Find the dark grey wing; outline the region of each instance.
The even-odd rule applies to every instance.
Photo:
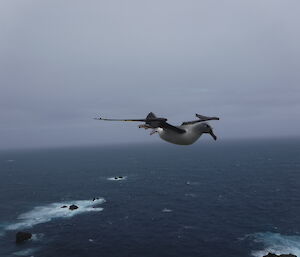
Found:
[[[147,115],[146,119],[114,119],[98,118],[94,118],[95,120],[112,121],[120,121],[145,122],[147,127],[150,128],[160,128],[173,130],[173,131],[181,134],[186,132],[185,130],[174,126],[166,122],[168,120],[165,118],[155,117],[157,116],[153,113],[151,112]]]
[[[165,118],[156,117],[156,115],[154,113],[150,112],[145,119],[110,119],[104,118],[98,117],[100,118],[94,118],[95,120],[112,121],[121,121],[138,122],[144,122],[149,125],[153,125],[158,124],[161,122],[167,121],[167,119]]]
[[[193,124],[206,121],[213,120],[219,120],[219,118],[217,117],[212,117],[204,116],[199,114],[195,114],[196,117],[199,118],[198,120],[183,122],[182,125],[186,125]]]
[[[186,131],[171,125],[166,122],[168,120],[165,118],[157,117],[154,113],[150,112],[145,119],[112,119],[104,118],[98,117],[100,118],[94,118],[95,120],[112,121],[116,121],[135,122],[145,122],[145,126],[144,124],[142,127],[155,129],[160,127],[163,128],[167,128],[177,132],[178,133],[183,133]]]
[[[96,120],[111,121],[128,121],[141,122],[145,122],[148,120],[144,119],[110,119],[104,118],[98,117],[100,118],[93,118]]]
[[[182,134],[186,132],[185,130],[172,125],[164,121],[165,122],[161,122],[159,127],[163,128],[164,129],[168,129],[180,134]]]
[[[212,117],[204,116],[199,114],[195,114],[195,116],[199,118],[201,121],[214,120],[219,120],[219,117],[214,117],[216,116]]]

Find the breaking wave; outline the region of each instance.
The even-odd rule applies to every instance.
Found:
[[[260,233],[252,234],[251,237],[253,237],[255,242],[264,244],[263,245],[264,249],[262,250],[252,251],[252,255],[256,257],[260,257],[268,254],[269,252],[277,254],[293,254],[297,256],[300,256],[300,236],[290,235],[284,235],[277,233],[265,232],[267,233]]]
[[[36,252],[38,249],[36,248],[30,248],[28,249],[27,249],[19,251],[13,253],[13,255],[20,256],[30,256],[28,255],[32,256],[32,254]]]
[[[199,182],[195,181],[187,181],[186,184],[189,185],[199,185]]]
[[[107,178],[107,180],[114,181],[126,180],[127,178],[127,176],[118,176],[114,177],[111,177]]]
[[[36,241],[40,241],[44,238],[44,234],[43,233],[40,233],[36,234],[32,234],[31,240]]]
[[[33,227],[38,224],[49,222],[53,219],[62,218],[69,218],[74,216],[80,214],[87,212],[96,212],[101,211],[104,209],[96,206],[105,202],[105,198],[98,198],[94,200],[80,200],[74,201],[53,203],[46,205],[42,206],[38,206],[34,208],[30,211],[22,214],[18,216],[18,222],[8,225],[3,229],[8,230],[15,230]],[[69,208],[62,208],[62,206],[68,206],[74,204],[78,206],[78,209],[73,210],[69,210]]]

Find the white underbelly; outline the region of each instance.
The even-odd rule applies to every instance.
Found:
[[[171,143],[181,145],[188,145],[192,144],[199,138],[201,134],[192,133],[188,132],[181,134],[169,130],[165,130],[161,129],[159,131],[158,129],[159,136],[164,140]]]

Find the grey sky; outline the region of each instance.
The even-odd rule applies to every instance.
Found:
[[[166,117],[174,124],[194,118],[194,113],[220,116],[221,120],[213,123],[217,135],[221,138],[283,137],[300,135],[300,46],[300,4],[298,0],[200,1],[155,0],[149,1],[138,0],[83,1],[39,0],[33,1],[1,0],[0,8],[0,148],[94,144],[113,142],[139,142],[148,141],[159,142],[157,136],[150,137],[148,131],[139,130],[136,123],[103,123],[92,120],[97,114],[109,117],[141,118],[151,111]]]

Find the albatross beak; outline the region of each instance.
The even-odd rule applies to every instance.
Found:
[[[208,133],[213,137],[214,140],[217,140],[217,137],[212,130]]]

